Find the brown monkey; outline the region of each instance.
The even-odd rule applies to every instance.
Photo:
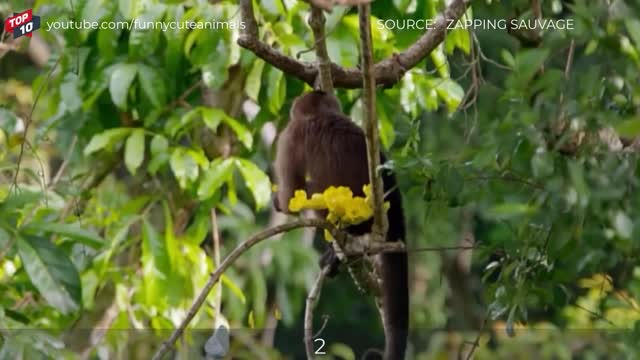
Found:
[[[297,97],[291,107],[289,123],[281,134],[278,140],[275,167],[278,189],[274,202],[276,210],[289,213],[288,204],[296,189],[305,189],[309,195],[322,192],[330,186],[348,186],[355,196],[363,196],[363,185],[370,183],[368,174],[366,144],[363,131],[342,113],[340,105],[336,97],[322,91],[314,91]],[[382,271],[382,290],[387,328],[384,359],[389,360],[404,360],[408,330],[409,295],[408,290],[408,263],[406,253],[386,253],[381,255]],[[384,188],[390,207],[387,213],[389,227],[386,241],[404,241],[405,235],[404,217],[401,201],[401,195],[396,185],[396,179],[392,173],[386,171],[383,175]],[[371,231],[372,220],[360,224],[351,226],[345,230],[354,235],[361,235]],[[317,214],[322,217],[326,217],[326,210]],[[381,163],[386,160],[381,153]]]

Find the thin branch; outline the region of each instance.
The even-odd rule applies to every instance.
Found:
[[[576,303],[574,306],[590,314],[596,318],[597,319],[603,320],[614,327],[618,326],[610,320],[604,317],[604,315],[584,307],[583,306]]]
[[[63,162],[59,168],[52,181],[48,184],[48,188],[51,189],[57,184],[65,170],[69,162],[74,150],[77,143],[77,135],[74,135],[71,143],[63,161]]]
[[[378,235],[380,240],[386,235],[388,224],[384,208],[384,193],[381,175],[377,170],[380,164],[380,152],[378,134],[378,126],[376,114],[376,95],[375,90],[376,83],[373,74],[373,51],[370,18],[370,4],[358,5],[361,50],[361,59],[363,82],[363,91],[362,102],[364,129],[367,152],[368,168],[374,212],[374,222],[372,228],[372,233]]]
[[[415,66],[421,61],[444,40],[448,24],[452,21],[458,20],[465,12],[469,4],[467,0],[454,0],[436,20],[432,28],[406,50],[381,61],[372,68],[376,84],[388,87],[398,82],[407,71]],[[251,51],[266,62],[286,73],[303,81],[312,86],[318,76],[318,68],[313,64],[301,62],[282,53],[261,41],[258,36],[257,24],[253,13],[252,0],[240,0],[241,20],[245,25],[245,29],[241,33],[237,41],[238,45]],[[362,88],[363,72],[356,68],[345,68],[331,62],[331,75],[334,87],[350,89]]]
[[[345,236],[342,232],[337,230],[325,220],[317,219],[298,219],[298,220],[266,229],[252,236],[238,245],[222,262],[218,268],[211,274],[207,282],[189,309],[188,313],[179,326],[161,346],[151,359],[156,360],[160,360],[174,345],[176,341],[184,332],[188,325],[202,306],[213,287],[219,280],[222,274],[243,254],[256,244],[275,235],[295,229],[305,227],[314,227],[329,230],[336,239]]]
[[[307,297],[306,302],[304,321],[304,340],[307,359],[313,359],[314,352],[313,347],[313,311],[317,304],[322,286],[324,280],[330,271],[331,266],[327,264],[318,275],[315,282],[310,291]]]
[[[37,94],[34,100],[28,117],[25,124],[24,133],[24,140],[22,141],[18,157],[16,164],[16,172],[13,180],[12,187],[16,190],[19,188],[17,183],[25,147],[27,140],[28,131],[30,126],[33,121],[33,114],[41,96],[45,88],[47,87],[52,74],[60,62],[62,58],[60,55],[49,71],[43,83],[38,90]]]
[[[313,32],[314,38],[314,47],[316,51],[316,60],[318,64],[318,69],[319,75],[317,80],[320,86],[320,89],[333,94],[333,83],[331,75],[331,61],[328,54],[325,36],[325,18],[322,10],[314,5],[311,5],[311,14],[308,22]]]
[[[323,322],[320,328],[313,336],[313,338],[315,338],[321,335],[325,328],[328,323],[329,317],[328,315],[324,315],[322,316]]]
[[[210,211],[211,225],[212,236],[213,244],[213,261],[214,269],[218,269],[221,261],[220,256],[220,240],[219,231],[217,223],[217,217],[215,207],[212,207]],[[218,328],[218,324],[220,321],[221,312],[222,292],[222,286],[218,284],[217,290],[215,294],[215,318],[214,331]]]
[[[478,348],[481,336],[484,331],[484,329],[486,325],[488,317],[488,314],[486,314],[485,318],[482,323],[481,327],[473,343],[471,348],[467,354],[466,359],[467,360],[471,360],[474,353],[477,348]]]

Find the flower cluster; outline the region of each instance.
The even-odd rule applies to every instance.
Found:
[[[349,188],[344,186],[337,187],[331,186],[322,193],[314,193],[309,199],[305,190],[295,190],[294,197],[290,199],[289,206],[289,210],[293,212],[298,212],[304,209],[321,210],[328,210],[327,220],[331,223],[340,228],[350,225],[355,225],[370,219],[373,215],[373,211],[371,203],[371,192],[370,185],[364,185],[363,190],[365,197],[355,196]]]

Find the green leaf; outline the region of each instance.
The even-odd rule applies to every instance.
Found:
[[[284,79],[283,73],[279,70],[273,67],[270,70],[268,78],[267,97],[268,107],[269,111],[273,114],[277,114],[280,110],[284,103],[286,95],[286,82]]]
[[[531,159],[531,166],[533,174],[536,178],[542,178],[547,177],[553,174],[554,170],[554,160],[552,155],[548,152],[544,151],[545,152],[537,152]]]
[[[438,95],[445,103],[449,112],[455,111],[464,97],[464,90],[459,84],[454,81],[450,79],[445,79],[441,80],[435,80],[435,89]]]
[[[510,310],[507,318],[505,331],[508,336],[510,337],[514,337],[515,335],[514,327],[515,317],[515,312],[518,306],[514,305]]]
[[[268,13],[272,15],[278,15],[286,12],[281,1],[277,0],[264,0],[260,2],[261,7]]]
[[[222,284],[226,286],[234,295],[238,297],[242,304],[246,304],[246,297],[242,290],[233,282],[230,278],[223,274],[221,277],[221,280]]]
[[[139,2],[138,0],[118,0],[118,7],[119,11],[125,19],[129,20],[134,18],[136,16]]]
[[[620,136],[633,138],[640,135],[640,118],[634,118],[625,121],[617,125],[615,128],[616,131]]]
[[[249,129],[237,120],[225,115],[223,119],[226,124],[232,129],[238,138],[243,144],[247,149],[251,149],[253,140],[253,137]]]
[[[491,219],[498,220],[503,220],[512,218],[524,215],[528,215],[535,212],[536,208],[524,203],[502,203],[491,208],[486,212],[486,216]]]
[[[144,218],[142,231],[143,233],[143,251],[148,250],[150,255],[153,257],[153,263],[156,269],[166,276],[171,273],[172,270],[170,257],[167,251],[166,244],[152,225]]]
[[[245,91],[248,97],[254,101],[258,103],[259,92],[260,92],[263,69],[265,64],[264,60],[260,59],[256,59],[253,63],[250,71],[247,77],[247,80],[245,84]]]
[[[329,353],[342,359],[347,360],[357,360],[354,351],[347,345],[343,343],[332,343],[329,347]],[[319,343],[315,343],[316,346],[318,346],[322,343],[317,342]]]
[[[184,115],[182,121],[189,121],[199,112],[201,115],[206,126],[210,128],[212,131],[216,131],[219,125],[222,121],[231,128],[242,143],[249,149],[252,147],[253,137],[250,131],[241,123],[237,120],[225,114],[223,110],[216,108],[199,107]]]
[[[169,145],[168,140],[164,136],[157,134],[152,140],[150,146],[150,150],[152,158],[147,167],[148,170],[151,175],[154,175],[158,169],[169,161],[169,150],[168,152]]]
[[[128,138],[125,145],[125,164],[127,168],[132,175],[135,175],[137,169],[142,163],[144,159],[145,143],[144,133],[144,129],[139,128],[132,131],[131,135]]]
[[[87,156],[101,149],[110,147],[116,142],[124,138],[131,132],[131,128],[114,128],[102,132],[93,136],[89,143],[84,150],[84,155]]]
[[[99,29],[97,35],[97,43],[98,51],[102,60],[108,61],[112,61],[116,56],[118,52],[118,40],[122,31],[118,29],[108,30],[110,29]]]
[[[178,181],[181,188],[186,188],[188,182],[196,180],[198,176],[198,165],[196,161],[190,156],[186,153],[185,149],[181,148],[176,148],[172,153],[170,160],[170,166],[175,176]]]
[[[626,239],[630,239],[632,237],[633,229],[633,222],[626,213],[622,211],[618,211],[613,218],[613,226],[619,236]]]
[[[640,20],[631,17],[625,20],[625,24],[629,33],[630,36],[633,40],[637,48],[640,49]]]
[[[165,83],[162,74],[157,70],[146,65],[140,64],[138,67],[138,73],[141,86],[145,94],[154,106],[159,107],[165,104],[166,100],[166,92]]]
[[[228,179],[232,172],[233,159],[227,159],[223,160],[219,159],[215,159],[210,165],[208,170],[206,171],[198,189],[198,199],[204,200],[209,198],[214,195],[226,180]]]
[[[116,65],[110,80],[109,89],[113,103],[120,109],[126,110],[127,106],[127,100],[128,92],[132,82],[134,79],[137,72],[137,66],[134,64],[121,63]]]
[[[77,110],[81,107],[82,103],[82,96],[79,90],[79,86],[80,82],[78,76],[74,73],[68,73],[64,75],[64,79],[60,87],[60,92],[61,100],[65,105],[69,111],[73,111]]]
[[[9,246],[11,239],[9,234],[6,230],[1,227],[0,228],[0,249],[4,249],[8,247],[6,246]]]
[[[544,63],[549,55],[549,49],[528,49],[530,50],[521,51],[516,57],[516,71],[521,78],[520,80],[524,82],[531,80],[535,74]]]
[[[33,221],[21,228],[22,232],[32,234],[36,234],[40,232],[49,233],[65,236],[91,247],[97,249],[103,246],[105,243],[104,239],[94,232],[81,227],[77,224],[41,222]]]
[[[444,52],[444,48],[441,44],[431,52],[430,57],[434,64],[439,75],[443,78],[448,79],[450,75],[449,65],[446,56]]]
[[[63,251],[47,240],[40,237],[31,236],[26,238],[19,238],[17,244],[22,263],[33,284],[48,303],[66,315],[81,308],[81,296],[82,292],[80,278],[77,269]]]
[[[215,132],[223,119],[226,116],[223,110],[216,108],[212,108],[200,107],[199,109],[205,125]]]
[[[129,56],[134,59],[144,59],[153,55],[159,43],[160,37],[160,31],[152,29],[142,29],[134,28],[129,35]]]
[[[152,155],[156,155],[162,153],[167,153],[169,144],[167,139],[163,136],[158,134],[154,136],[151,142],[150,147],[150,151]]]
[[[271,196],[271,184],[268,177],[257,165],[250,161],[245,159],[236,159],[236,163],[247,185],[253,196],[256,203],[256,208],[259,209],[265,206],[269,203]]]

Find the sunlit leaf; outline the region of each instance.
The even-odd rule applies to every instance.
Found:
[[[138,73],[139,79],[142,89],[153,105],[157,107],[164,105],[166,98],[166,91],[164,79],[160,72],[155,69],[145,65],[139,64],[138,67]]]
[[[65,236],[78,241],[88,246],[96,249],[102,247],[105,243],[104,239],[94,232],[77,224],[46,222],[34,221],[22,227],[21,231],[25,233],[36,234],[39,232],[50,233]]]
[[[633,138],[640,135],[640,118],[633,118],[635,119],[630,119],[623,122],[619,124],[615,127],[616,132],[621,136],[626,137]]]
[[[210,164],[209,169],[204,172],[204,176],[200,183],[198,190],[198,197],[202,200],[209,198],[219,190],[222,185],[232,173],[234,161],[231,159],[217,159]]]
[[[188,155],[185,149],[178,147],[173,150],[170,160],[170,166],[181,188],[186,188],[188,182],[197,180],[199,171],[197,162],[192,157]]]
[[[233,282],[230,278],[223,274],[221,277],[221,281],[223,285],[224,285],[240,300],[242,304],[246,304],[246,297],[242,290]]]
[[[238,121],[228,116],[224,116],[224,121],[234,132],[238,138],[243,144],[247,149],[251,149],[253,141],[253,137],[251,133],[248,128]]]
[[[125,144],[125,164],[127,168],[131,174],[135,175],[137,169],[142,163],[144,159],[145,143],[144,133],[144,129],[139,128],[132,131]]]
[[[137,72],[137,66],[134,64],[121,63],[116,65],[110,79],[109,89],[113,103],[119,108],[123,110],[127,108],[127,100],[129,89],[134,79]]]
[[[498,220],[502,220],[530,214],[534,213],[536,210],[536,208],[524,203],[505,203],[494,206],[486,211],[486,217]]]
[[[253,63],[245,84],[245,92],[249,98],[256,102],[258,101],[259,94],[262,83],[261,81],[262,77],[263,69],[265,64],[264,60],[260,59],[256,59]]]
[[[114,129],[110,129],[98,134],[94,135],[87,146],[85,147],[84,152],[85,156],[89,155],[104,148],[110,147],[115,143],[123,139],[131,132],[132,128],[116,128]]]
[[[273,67],[272,66],[269,70],[267,89],[267,102],[269,110],[272,114],[277,114],[282,106],[283,106],[286,95],[286,84],[283,73],[279,70]]]
[[[259,209],[265,206],[269,203],[271,196],[271,184],[268,177],[257,165],[250,161],[245,159],[236,159],[236,164],[253,196],[256,203],[256,208]]]
[[[33,236],[19,238],[17,243],[18,251],[24,267],[32,282],[47,302],[63,313],[67,314],[81,309],[82,293],[80,279],[77,269],[62,250],[44,238]]]

